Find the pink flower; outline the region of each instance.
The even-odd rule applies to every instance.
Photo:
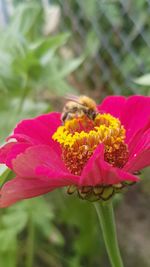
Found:
[[[114,188],[113,186],[119,187],[123,185],[127,182],[136,182],[139,178],[134,174],[145,167],[150,165],[150,97],[138,96],[134,96],[127,98],[119,96],[113,97],[107,97],[97,108],[101,115],[97,118],[95,132],[91,131],[89,136],[89,131],[83,128],[90,127],[88,123],[89,119],[87,119],[86,126],[82,125],[82,131],[80,130],[76,137],[68,135],[64,137],[60,135],[61,131],[66,134],[61,122],[61,113],[53,113],[42,115],[36,118],[24,120],[17,125],[12,136],[7,139],[8,142],[0,149],[0,162],[3,163],[15,173],[16,177],[4,184],[1,189],[0,207],[5,207],[23,199],[30,198],[47,193],[59,187],[64,187],[69,186],[69,193],[72,193],[73,187],[82,195],[87,197],[87,193],[91,190],[98,196],[102,188]],[[75,124],[65,127],[78,127],[79,121]],[[73,145],[65,145],[70,139]],[[108,120],[112,128],[108,128]],[[109,136],[105,135],[109,132]],[[89,142],[87,147],[86,142]],[[83,140],[85,142],[83,147]],[[78,158],[75,158],[77,154]]]

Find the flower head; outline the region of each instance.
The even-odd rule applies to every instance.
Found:
[[[77,191],[81,198],[90,200],[107,199],[123,187],[134,182],[138,181],[137,172],[150,164],[150,98],[142,96],[134,96],[127,98],[119,96],[105,98],[101,105],[97,106],[93,113],[86,108],[80,110],[80,114],[71,112],[71,116],[63,116],[66,120],[62,122],[60,113],[52,113],[43,115],[34,119],[24,120],[15,128],[13,135],[6,140],[8,141],[0,150],[0,162],[6,164],[17,176],[4,184],[1,189],[0,207],[8,206],[22,199],[29,198],[44,194],[57,188],[67,186],[69,195]]]

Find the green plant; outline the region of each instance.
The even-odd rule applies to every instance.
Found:
[[[0,127],[1,137],[5,136],[10,132],[13,125],[19,120],[24,117],[28,117],[36,115],[51,109],[50,104],[44,101],[44,94],[64,96],[65,94],[74,90],[66,81],[66,77],[78,67],[83,62],[83,57],[65,60],[60,54],[60,48],[66,44],[70,35],[67,33],[58,34],[54,36],[44,37],[42,34],[42,20],[43,14],[42,8],[40,5],[33,3],[27,3],[18,6],[8,27],[1,31],[0,50],[0,98],[2,99],[0,107],[1,117],[1,123]]]

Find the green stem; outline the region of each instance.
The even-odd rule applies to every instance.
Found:
[[[29,217],[28,227],[28,231],[27,244],[27,248],[26,263],[26,267],[33,267],[34,253],[34,225],[32,220],[32,216],[30,219]]]
[[[112,267],[122,267],[124,266],[122,261],[119,249],[117,238],[115,223],[114,215],[113,211],[113,207],[111,202],[107,203],[98,203],[100,202],[96,203],[95,204],[96,211],[98,216],[102,231],[105,244],[107,251]]]
[[[27,87],[23,89],[23,93],[20,99],[20,102],[18,106],[17,113],[21,113],[22,112],[24,103],[26,99],[26,97],[29,91],[29,88]]]

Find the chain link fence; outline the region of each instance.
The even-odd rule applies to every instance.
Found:
[[[136,77],[140,76],[150,71],[150,0],[140,0],[111,0],[58,0],[54,3],[59,5],[61,9],[61,23],[60,27],[62,31],[67,30],[71,32],[72,38],[70,44],[70,48],[76,55],[80,55],[82,53],[86,55],[86,59],[85,63],[77,74],[78,81],[83,82],[85,86],[93,90],[99,88],[100,91],[105,94],[105,91],[117,94],[122,93],[124,94],[137,93],[136,86],[133,81]]]

